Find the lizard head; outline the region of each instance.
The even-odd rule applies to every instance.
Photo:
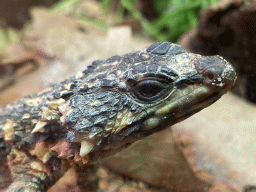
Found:
[[[93,158],[98,158],[104,154],[108,155],[112,152],[120,149],[135,141],[143,138],[153,133],[164,129],[191,116],[195,113],[212,104],[217,100],[233,86],[236,78],[235,69],[225,60],[219,56],[205,57],[200,55],[189,53],[176,44],[166,42],[162,43],[156,43],[140,51],[119,56],[115,56],[103,61],[97,61],[85,71],[76,86],[75,94],[69,100],[68,104],[71,109],[64,117],[69,127],[67,138],[72,142],[77,142],[81,143],[80,156],[90,155]]]

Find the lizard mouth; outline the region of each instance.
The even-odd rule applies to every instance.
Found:
[[[188,94],[184,94],[182,97],[178,98],[174,98],[170,99],[173,101],[157,110],[152,117],[152,118],[157,119],[157,118],[162,120],[162,122],[158,129],[161,130],[165,128],[166,126],[170,126],[183,120],[189,117],[198,112],[204,108],[209,106],[215,102],[224,94],[229,90],[226,86],[219,88],[212,89],[212,87],[199,85],[195,85],[188,87],[186,91],[182,90]],[[143,124],[145,125],[145,128],[147,128],[147,122],[150,122],[150,120],[146,120]],[[177,94],[177,96],[181,94],[179,90]],[[167,119],[164,122],[163,119]]]
[[[182,121],[196,113],[209,106],[215,102],[224,94],[223,92],[227,93],[226,92],[228,91],[219,90],[204,98],[199,100],[196,102],[195,103],[183,106],[183,109],[180,109],[185,112],[181,113],[178,113],[178,111],[176,113],[177,114],[179,115],[172,117],[171,124],[172,125],[181,121]],[[175,112],[173,112],[174,114],[175,114]]]

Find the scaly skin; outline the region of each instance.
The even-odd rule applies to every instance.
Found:
[[[176,123],[190,116],[213,103],[232,87],[236,78],[235,71],[229,63],[219,56],[209,57],[188,53],[176,44],[166,43],[156,43],[140,51],[119,56],[115,56],[103,61],[96,61],[84,71],[65,81],[49,88],[40,93],[19,100],[13,104],[4,106],[0,111],[0,146],[1,162],[7,163],[11,173],[12,181],[6,191],[45,191],[61,177],[70,165],[90,164],[99,159],[115,153],[125,147],[136,141]]]

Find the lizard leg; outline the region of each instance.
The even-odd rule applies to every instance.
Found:
[[[49,185],[53,184],[56,179],[56,171],[55,171],[55,175],[49,165],[44,163],[41,161],[36,157],[32,156],[24,151],[25,150],[18,149],[13,147],[11,152],[8,156],[8,165],[11,171],[12,178],[12,182],[10,186],[4,191],[7,192],[33,192],[45,191],[51,186]]]

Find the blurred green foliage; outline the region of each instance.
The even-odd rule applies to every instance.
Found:
[[[63,0],[59,1],[60,2],[54,4],[51,8],[52,11],[56,13],[57,13],[69,8],[71,6],[73,6],[85,0]]]
[[[0,24],[0,53],[4,53],[3,52],[6,46],[12,42],[16,42],[20,40],[19,35],[15,30],[11,29],[5,27],[5,25],[1,26]]]
[[[198,20],[199,13],[201,9],[205,8],[211,4],[215,3],[220,0],[152,0],[154,8],[160,16],[153,21],[148,21],[138,9],[136,5],[138,5],[138,1],[141,1],[142,4],[144,0],[102,0],[102,6],[105,11],[107,16],[111,8],[113,3],[118,3],[118,7],[115,15],[116,23],[121,23],[128,12],[128,16],[133,18],[139,21],[146,32],[150,34],[158,41],[170,41],[174,42],[184,33],[196,25]],[[83,16],[79,16],[77,19],[81,22],[85,22],[108,31],[109,26],[110,27],[107,23],[107,17],[101,21],[92,20]],[[63,0],[58,3],[56,3],[52,10],[55,12],[59,12],[62,10],[80,2],[84,0]]]
[[[170,41],[174,42],[185,32],[194,27],[197,23],[199,12],[201,9],[205,8],[211,4],[215,3],[219,0],[153,0],[154,9],[158,12],[159,16],[156,20],[150,22],[145,18],[143,16],[136,7],[138,0],[120,0],[120,3],[118,9],[119,10],[116,15],[119,21],[121,21],[124,15],[124,10],[127,10],[130,15],[134,18],[140,21],[144,29],[153,36],[156,40],[161,41]],[[102,5],[104,9],[108,12],[112,0],[103,0]]]

